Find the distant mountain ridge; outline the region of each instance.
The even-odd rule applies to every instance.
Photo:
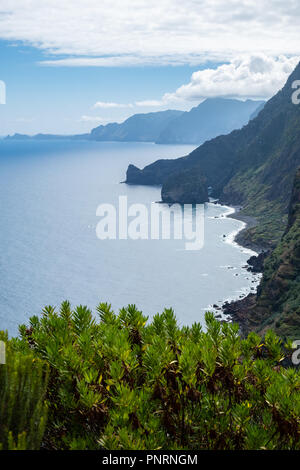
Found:
[[[243,101],[218,98],[210,98],[188,111],[170,110],[147,113],[135,114],[121,123],[111,123],[95,127],[90,133],[71,135],[39,134],[31,136],[21,134],[5,137],[11,140],[83,140],[129,142],[153,142],[163,144],[199,144],[210,138],[214,137],[220,134],[225,134],[246,124],[257,108],[262,106],[264,102],[251,100]]]
[[[106,125],[102,125],[92,129],[90,136],[91,140],[102,141],[121,141],[126,142],[130,141],[147,142],[155,142],[161,131],[175,119],[182,115],[184,111],[172,110],[168,110],[166,111],[155,112],[143,114],[136,114],[128,118],[122,123],[111,123]]]
[[[173,120],[161,133],[155,143],[168,144],[200,144],[219,135],[227,134],[236,129],[238,129],[247,124],[257,109],[262,107],[265,103],[264,101],[256,101],[250,100],[242,101],[234,99],[216,98],[208,98],[197,106]]]
[[[104,141],[131,142],[155,142],[164,127],[168,125],[173,120],[183,114],[183,111],[173,110],[166,110],[168,111],[163,111],[141,114],[136,114],[130,117],[121,123],[111,123],[104,125],[97,126],[96,128],[92,129],[90,133],[74,135],[62,135],[40,134],[33,136],[29,136],[20,134],[16,134],[6,137],[6,139],[15,140],[33,139],[34,140],[81,140]]]
[[[24,134],[16,133],[11,136],[9,135],[4,138],[4,140],[40,140],[38,141],[45,140],[90,140],[90,134],[86,133],[87,134],[68,135],[52,134],[46,134],[40,133],[32,136]]]

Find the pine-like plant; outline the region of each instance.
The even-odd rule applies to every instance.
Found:
[[[151,322],[133,305],[123,308],[117,316],[108,304],[102,303],[97,310],[101,321],[96,320],[89,309],[82,306],[72,309],[68,302],[64,302],[59,312],[50,307],[45,308],[40,318],[32,316],[29,327],[20,326],[21,340],[14,340],[14,348],[27,354],[29,348],[36,359],[47,363],[50,370],[47,398],[49,405],[48,420],[42,447],[52,449],[214,449],[218,450],[229,449],[300,449],[300,373],[284,357],[289,354],[276,334],[268,332],[263,339],[252,332],[245,340],[240,337],[238,325],[218,322],[212,313],[206,313],[206,331],[197,323],[189,327],[179,327],[172,309],[167,309],[161,314],[155,315]],[[20,417],[15,415],[15,426],[23,430],[19,423]]]
[[[6,345],[6,360],[5,364],[0,364],[0,448],[11,450],[36,450],[40,448],[46,424],[47,414],[47,407],[45,399],[47,389],[48,373],[48,365],[30,351],[26,344],[21,350],[17,350],[15,341],[8,341],[7,335],[0,332],[0,339],[4,341]]]

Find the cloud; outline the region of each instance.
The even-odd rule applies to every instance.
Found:
[[[49,66],[118,66],[199,64],[208,59],[226,61],[238,55],[263,52],[269,55],[300,55],[299,26],[300,15],[299,2],[295,0],[261,0],[256,2],[248,0],[184,0],[114,0],[84,0],[48,0],[43,2],[39,0],[12,0],[0,3],[0,39],[8,40],[12,43],[18,41],[42,50],[47,55],[43,64]]]
[[[80,119],[79,118],[79,122],[96,122],[105,124],[112,121],[108,118],[104,118],[100,116],[96,116],[82,115]]]
[[[188,65],[193,66],[208,62],[208,57],[210,61],[214,60],[219,62],[224,59],[224,52],[220,53],[211,53],[187,54],[177,54],[161,56],[125,55],[120,55],[94,58],[88,57],[56,59],[46,60],[39,61],[39,65],[43,66],[58,67],[119,67],[142,66],[173,66]],[[227,51],[226,57],[230,57],[232,55]]]
[[[290,58],[283,56],[276,58],[267,56],[263,54],[257,54],[242,57],[233,60],[229,63],[221,65],[214,69],[210,68],[193,73],[189,83],[181,86],[173,93],[166,93],[162,99],[163,103],[177,103],[189,101],[195,101],[199,102],[206,98],[220,96],[218,97],[237,98],[244,99],[248,98],[261,99],[268,99],[278,91],[285,83],[288,77],[294,69],[299,61],[300,57],[296,57]]]
[[[118,103],[112,102],[107,102],[97,101],[93,106],[93,108],[101,108],[105,109],[120,108],[132,108],[133,106],[131,103],[127,104]]]
[[[16,122],[21,123],[31,123],[35,121],[35,118],[33,117],[17,117],[15,120]]]
[[[135,104],[136,106],[143,107],[153,107],[162,106],[166,103],[163,102],[163,100],[146,100],[142,101],[136,101]]]
[[[283,86],[290,75],[300,60],[300,56],[296,57],[287,57],[283,55],[276,57],[268,56],[264,54],[256,54],[244,55],[214,68],[206,68],[193,73],[189,82],[181,86],[173,92],[166,93],[159,99],[148,99],[137,101],[133,103],[125,104],[110,102],[102,102],[98,101],[93,107],[106,109],[119,108],[144,108],[143,111],[147,113],[147,108],[151,108],[155,109],[160,108],[167,109],[171,107],[184,110],[189,110],[196,103],[198,104],[207,98],[218,97],[242,99],[268,99],[279,91]]]

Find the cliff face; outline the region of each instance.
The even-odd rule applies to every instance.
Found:
[[[198,173],[204,176],[207,181],[207,185],[213,187],[213,196],[218,197],[225,203],[243,206],[243,213],[257,217],[258,224],[245,234],[245,242],[274,247],[282,235],[287,221],[288,208],[295,170],[300,164],[300,105],[292,104],[292,81],[300,79],[300,63],[282,90],[270,100],[266,104],[259,114],[242,129],[206,142],[187,156],[178,160],[168,161],[160,160],[140,171],[140,183],[145,176],[149,184],[162,184],[162,194],[165,195],[165,184],[170,192],[174,174],[182,175],[176,179],[176,190],[179,191],[178,185],[187,186],[187,178]]]
[[[178,159],[176,160],[159,160],[141,170],[134,165],[129,165],[127,170],[126,177],[126,183],[130,184],[153,185],[161,185],[163,179],[165,179],[166,175],[170,176],[178,171],[183,168],[182,161],[183,159]]]
[[[167,203],[196,204],[200,202],[203,203],[209,201],[208,191],[207,187],[206,180],[199,172],[195,173],[191,170],[185,170],[187,176],[184,180],[184,184],[181,183],[182,174],[175,173],[172,177],[168,178],[168,180],[164,185],[162,189],[162,197],[163,201]]]
[[[251,295],[241,301],[235,302],[225,308],[226,313],[232,314],[233,318],[241,323],[245,331],[254,330],[263,333],[266,329],[271,328],[275,330],[280,336],[296,339],[300,339],[300,167],[295,178],[289,210],[287,228],[280,242],[271,255],[267,257],[264,264],[263,277],[256,296]]]
[[[178,173],[174,167],[171,160],[163,160],[155,163],[158,167],[158,172],[148,174],[146,168],[142,171],[133,165],[129,165],[126,176],[126,182],[130,181],[130,184],[155,185],[160,185],[161,177],[161,172],[168,172],[169,176],[168,180],[164,186],[162,192],[162,198],[165,203],[173,203],[190,204],[203,203],[209,200],[206,178],[199,172],[195,173],[190,169],[185,170],[187,176],[182,183],[182,172]],[[171,167],[171,171],[169,171],[169,167]]]
[[[282,240],[265,263],[263,279],[257,297],[257,304],[263,326],[260,330],[267,326],[272,326],[280,335],[300,338],[300,167],[296,175],[289,211],[288,225]]]

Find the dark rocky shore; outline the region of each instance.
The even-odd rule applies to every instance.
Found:
[[[251,293],[243,299],[231,302],[225,302],[222,307],[223,313],[224,314],[229,317],[230,320],[239,324],[242,335],[247,334],[251,328],[251,327],[256,326],[252,323],[250,312],[255,308],[256,302],[256,294]]]
[[[265,258],[269,255],[270,251],[264,251],[262,247],[255,245],[248,240],[246,236],[248,229],[256,226],[258,222],[255,218],[241,213],[241,207],[234,207],[236,211],[235,213],[229,215],[228,217],[244,222],[247,225],[235,236],[235,242],[244,247],[252,250],[259,254],[257,256],[253,255],[247,261],[248,266],[247,271],[255,273],[263,273],[264,262]],[[222,306],[222,312],[232,321],[239,323],[242,335],[245,334],[254,327],[251,313],[256,305],[256,294],[250,293],[245,298],[230,302],[225,302]]]

